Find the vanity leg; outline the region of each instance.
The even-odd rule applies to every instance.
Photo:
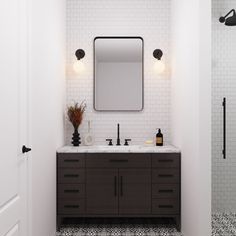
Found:
[[[181,221],[180,216],[176,216],[178,217],[175,217],[176,227],[179,232],[181,232]]]
[[[63,217],[57,215],[57,231],[59,231],[63,220]]]

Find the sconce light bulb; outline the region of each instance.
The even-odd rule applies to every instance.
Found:
[[[85,69],[84,63],[80,60],[78,60],[74,62],[73,67],[73,68],[76,73],[80,73],[84,71]]]
[[[157,74],[162,74],[165,70],[165,66],[164,62],[160,60],[156,60],[154,64],[154,69]]]

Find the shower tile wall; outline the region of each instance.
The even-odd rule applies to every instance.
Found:
[[[157,127],[162,128],[164,134],[165,142],[170,144],[170,74],[169,67],[171,55],[170,54],[170,8],[171,0],[134,0],[130,1],[124,0],[67,0],[67,104],[71,104],[74,100],[80,102],[85,100],[87,104],[87,108],[85,118],[80,130],[82,136],[87,130],[86,120],[92,120],[92,127],[96,144],[105,144],[105,138],[116,138],[116,125],[119,121],[121,125],[121,138],[131,138],[133,144],[141,144],[148,138],[153,138]],[[143,112],[95,112],[93,109],[93,39],[97,36],[141,36],[144,40],[144,82],[145,80],[144,97],[145,103]],[[166,72],[162,75],[156,75],[153,70],[153,65],[155,60],[152,55],[154,49],[161,48],[164,53],[163,58],[166,64],[167,68]],[[72,64],[75,59],[74,53],[77,48],[84,48],[86,55],[83,60],[85,67],[84,72],[79,75],[75,75],[72,69]],[[69,145],[72,131],[71,125],[66,120],[66,143]]]
[[[212,37],[212,55],[213,59],[212,64],[212,103],[213,107],[212,116],[212,153],[212,201],[213,212],[223,211],[231,211],[236,212],[236,27],[227,27],[219,23],[218,19],[221,15],[225,15],[232,8],[236,9],[236,4],[235,0],[226,0],[222,1],[218,0],[213,0],[212,23],[213,34]],[[227,97],[227,159],[223,161],[222,154],[222,124],[223,120],[222,113],[222,101],[223,97]]]

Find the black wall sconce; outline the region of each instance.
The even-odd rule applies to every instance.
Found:
[[[83,71],[84,69],[84,65],[81,61],[82,57],[83,59],[85,55],[85,51],[82,49],[78,49],[77,51],[76,49],[75,55],[77,59],[74,63],[73,66],[74,71],[77,73],[79,73]]]
[[[158,74],[162,74],[163,73],[165,69],[165,65],[163,61],[161,61],[163,54],[163,53],[161,49],[155,49],[153,52],[153,57],[157,59],[157,60],[154,65],[154,69]]]
[[[153,52],[153,54],[154,58],[155,58],[159,60],[161,60],[161,59],[163,55],[163,53],[161,49],[155,49]]]
[[[221,16],[219,19],[220,23],[225,23],[226,26],[236,26],[236,12],[233,8],[231,11],[224,16]],[[229,17],[228,17],[232,12],[233,14],[233,16]]]
[[[84,58],[85,54],[85,51],[82,49],[78,49],[77,51],[76,49],[75,55],[78,61],[79,60],[81,59]]]

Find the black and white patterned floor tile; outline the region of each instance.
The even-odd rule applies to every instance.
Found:
[[[212,236],[236,236],[236,213],[216,213],[212,215]]]
[[[59,232],[57,232],[57,236],[182,236],[182,234],[177,231],[173,222],[168,223],[164,222],[154,222],[146,219],[134,220],[136,221],[129,220],[121,222],[117,220],[110,221],[109,223],[103,220],[103,223],[101,220],[97,222],[79,222],[75,224],[64,224],[61,228]]]
[[[121,222],[117,220],[108,223],[104,220],[92,221],[81,220],[75,223],[75,222],[69,224],[67,223],[62,226],[59,232],[57,232],[57,236],[184,236],[177,231],[172,221],[167,224],[162,222],[154,222],[149,220],[143,219],[133,221],[128,219],[129,220]],[[216,213],[212,215],[212,236],[236,236],[236,213]]]

